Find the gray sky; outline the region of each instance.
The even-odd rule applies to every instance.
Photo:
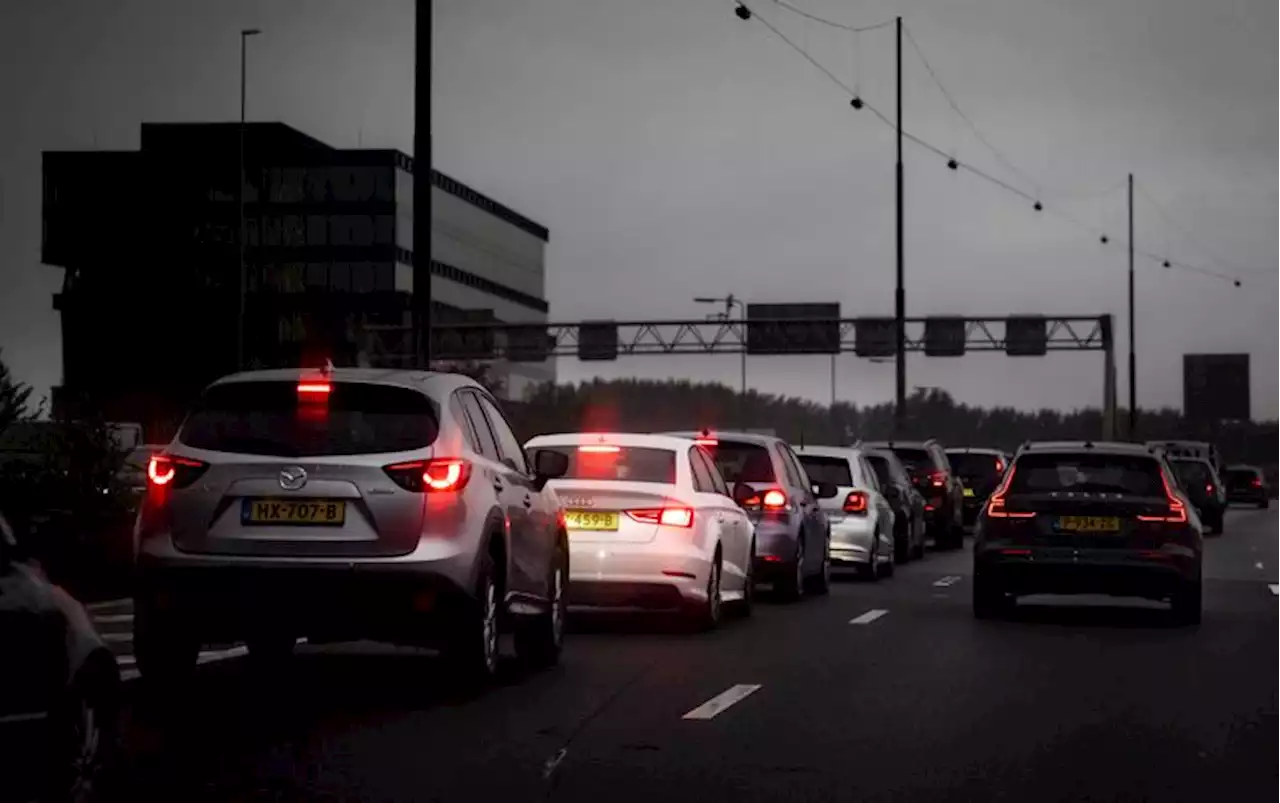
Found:
[[[690,297],[734,292],[750,301],[842,301],[846,315],[891,315],[893,295],[893,135],[763,27],[736,19],[729,0],[436,0],[435,165],[550,228],[548,296],[554,320],[698,317]],[[1046,205],[1121,238],[1126,220],[1122,181],[1127,171],[1197,238],[1191,242],[1139,197],[1136,237],[1142,248],[1208,267],[1207,248],[1245,287],[1138,260],[1139,405],[1181,405],[1181,354],[1246,350],[1253,356],[1253,415],[1277,416],[1277,4],[1272,0],[914,0],[791,0],[805,10],[857,26],[902,16],[958,103],[1005,156],[1035,179]],[[0,5],[0,107],[9,111],[0,132],[0,346],[17,375],[43,391],[60,380],[60,334],[51,299],[63,272],[39,264],[41,149],[137,148],[140,121],[232,120],[237,113],[239,28],[265,29],[251,45],[249,117],[283,121],[338,147],[396,147],[412,153],[412,0],[112,0],[8,0]],[[1094,236],[907,145],[907,314],[1114,313],[1123,336],[1127,256]],[[909,384],[943,386],[966,403],[1069,408],[1101,403],[1102,355],[1063,353],[1036,360],[989,355],[909,361]],[[886,112],[893,109],[893,29],[851,35],[805,21],[765,0],[747,2]],[[905,129],[1023,187],[970,134],[907,50]],[[737,383],[738,357],[635,357],[601,367],[560,360],[561,378],[690,376]],[[754,388],[826,401],[830,364],[825,357],[752,358],[748,375]],[[839,396],[863,404],[891,399],[894,368],[848,357],[839,360]],[[1122,400],[1126,340],[1119,343]]]

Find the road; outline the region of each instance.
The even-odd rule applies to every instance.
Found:
[[[1012,621],[978,622],[969,611],[970,558],[966,552],[932,554],[878,583],[839,581],[830,595],[790,605],[762,603],[751,620],[730,621],[715,634],[684,634],[653,622],[589,622],[572,635],[561,667],[525,677],[512,668],[499,687],[475,699],[460,698],[442,685],[434,658],[411,651],[349,645],[301,648],[284,675],[266,677],[249,672],[238,651],[209,653],[186,700],[153,707],[132,682],[118,799],[205,801],[554,801],[561,803],[684,801],[1083,801],[1275,801],[1277,794],[1277,513],[1233,509],[1226,534],[1207,543],[1204,623],[1198,628],[1174,627],[1162,606],[1101,598],[1024,600]],[[118,627],[129,613],[98,610]],[[128,640],[115,642],[127,661]]]

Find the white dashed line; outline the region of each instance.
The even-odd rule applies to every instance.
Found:
[[[1280,585],[1274,584],[1270,584],[1269,588],[1272,594],[1276,596],[1280,596]]]
[[[886,609],[872,609],[850,620],[848,624],[855,625],[863,625],[870,624],[888,613]]]
[[[760,689],[762,686],[758,684],[739,684],[733,686],[683,715],[682,719],[691,720],[710,720]]]
[[[137,679],[141,676],[139,671],[134,668],[127,668],[121,671],[121,680],[126,682]]]
[[[938,587],[948,587],[955,584],[962,579],[961,576],[946,576],[934,581],[933,586]]]
[[[132,599],[126,598],[92,603],[85,606],[87,610],[94,612],[116,608],[126,605],[132,604]]]
[[[104,641],[113,643],[124,642],[129,642],[133,640],[133,633],[129,632],[125,632],[123,633],[105,633],[101,634],[101,637]]]
[[[1259,570],[1263,570],[1265,565],[1261,562],[1256,562],[1255,564],[1255,568]]]
[[[132,614],[119,614],[117,615],[100,615],[92,617],[95,624],[120,624],[132,622],[134,618]]]

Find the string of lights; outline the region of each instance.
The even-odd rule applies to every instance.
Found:
[[[1250,269],[1223,259],[1212,250],[1203,245],[1188,228],[1175,217],[1139,182],[1134,182],[1138,191],[1165,222],[1173,229],[1179,232],[1188,243],[1203,256],[1220,267],[1243,273],[1258,272]]]
[[[960,160],[943,149],[904,129],[901,133],[903,138],[945,160],[951,170],[962,170],[983,180],[1030,203],[1036,212],[1047,212],[1093,234],[1101,244],[1128,247],[1128,242],[1121,238],[1114,238],[1104,231],[1083,221],[1056,206],[1047,207],[1037,196],[968,162]],[[892,119],[867,101],[855,90],[804,48],[795,42],[767,19],[756,13],[743,0],[735,0],[735,14],[744,21],[754,19],[807,61],[850,98],[850,106],[856,110],[866,109],[892,130],[898,130]],[[1241,287],[1241,280],[1230,275],[1134,247],[1134,253],[1167,269],[1174,268],[1233,283],[1235,287]],[[1106,195],[1114,192],[1114,188],[1099,194]],[[841,27],[846,27],[824,20],[820,21]]]
[[[858,27],[851,26],[818,16],[797,7],[783,0],[772,0],[776,5],[811,21],[830,27],[854,33],[859,33],[887,27],[894,24],[894,20],[889,20],[876,24]]]

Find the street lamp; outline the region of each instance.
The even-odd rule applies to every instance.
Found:
[[[238,224],[239,280],[237,330],[237,366],[240,371],[245,369],[245,324],[247,283],[245,253],[245,210],[244,187],[246,178],[245,171],[246,71],[246,59],[247,39],[262,32],[258,29],[243,29],[240,33],[240,102],[238,182],[237,186]]]
[[[747,390],[746,367],[747,350],[746,317],[746,304],[731,293],[724,297],[694,297],[693,302],[700,304],[724,304],[724,320],[730,320],[732,311],[735,307],[740,311],[740,318],[742,322],[741,341],[742,346],[741,359],[741,392],[745,397]]]

